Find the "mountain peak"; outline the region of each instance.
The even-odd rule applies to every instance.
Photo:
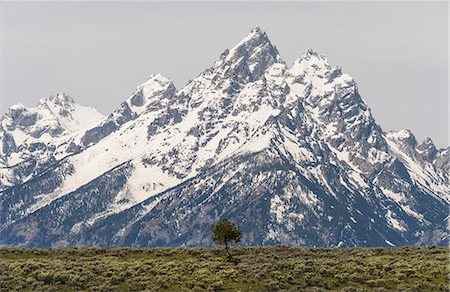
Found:
[[[138,86],[137,90],[132,96],[129,101],[132,106],[137,107],[146,107],[149,102],[155,98],[161,99],[169,97],[176,93],[176,89],[172,81],[172,80],[158,73],[150,75],[145,82]]]
[[[316,63],[323,63],[328,65],[328,61],[325,55],[321,54],[313,49],[312,48],[308,48],[298,60],[313,61]]]
[[[261,28],[257,25],[255,26],[251,29],[251,33],[258,33],[263,32]]]
[[[272,45],[266,33],[259,26],[255,26],[255,27],[251,29],[250,33],[245,37],[236,45],[231,49],[229,53],[229,57],[237,55],[241,58],[244,53],[250,54],[254,50],[258,48],[264,48],[268,50],[270,54],[274,56],[277,61],[281,61],[278,50]]]
[[[307,57],[311,56],[322,57],[324,58],[324,56],[319,54],[318,52],[311,48],[308,48],[303,55],[303,56]]]
[[[422,145],[425,145],[434,146],[434,144],[431,138],[429,137],[427,137],[422,143]]]
[[[406,129],[405,130],[391,131],[388,133],[388,137],[393,139],[400,140],[404,140],[409,139],[414,136],[413,134],[410,130]]]
[[[428,137],[416,148],[420,151],[423,151],[429,149],[436,149],[436,147],[430,137]]]
[[[223,53],[221,57],[223,60],[223,64],[227,64],[237,68],[243,68],[250,73],[250,80],[256,80],[263,75],[264,71],[274,63],[284,63],[277,49],[270,41],[267,35],[259,26],[255,26],[247,36],[245,37],[236,45],[230,50]]]
[[[332,69],[327,60],[325,56],[320,54],[315,50],[308,48],[302,56],[295,61],[292,69],[293,73],[300,74],[306,74],[310,75],[315,73],[319,71],[323,73],[331,70]]]
[[[171,79],[164,76],[158,73],[159,74],[153,74],[149,76],[145,82],[140,85],[139,85],[138,89],[145,91],[143,92],[150,91],[158,91],[167,87],[172,87],[173,83]],[[149,95],[151,94],[147,94],[145,95]]]
[[[25,105],[24,105],[21,103],[17,103],[13,104],[13,105],[9,107],[9,110],[17,110],[26,108]]]
[[[26,106],[21,103],[16,103],[9,107],[6,111],[4,117],[2,117],[1,116],[0,121],[6,117],[8,117],[12,119],[12,120],[16,119],[25,113],[27,113],[27,109]],[[0,124],[0,130],[1,128],[1,123]]]
[[[250,41],[248,40],[257,39],[266,42],[270,42],[270,41],[267,36],[266,32],[262,30],[259,26],[254,26],[256,27],[253,27],[248,35],[243,39],[241,41],[237,46],[239,46],[239,44],[241,44]]]
[[[75,102],[68,94],[64,93],[56,93],[56,94],[49,96],[50,97],[40,99],[38,103],[38,108],[52,107],[56,105],[64,109],[70,109],[74,106]]]
[[[57,93],[53,95],[51,95],[48,99],[48,100],[56,102],[74,102],[72,98],[67,94],[65,93]]]
[[[386,135],[389,139],[390,139],[398,141],[404,145],[409,147],[414,148],[417,146],[417,141],[414,135],[411,131],[406,129],[407,130],[391,131]]]
[[[438,152],[431,138],[427,137],[417,148],[418,152],[420,153],[430,160],[433,158],[434,158],[435,154]]]

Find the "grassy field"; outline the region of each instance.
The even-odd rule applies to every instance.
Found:
[[[439,247],[368,248],[330,249],[275,247],[256,247],[254,248],[232,248],[233,258],[232,262],[227,261],[223,249],[218,248],[196,249],[170,248],[145,249],[129,248],[88,248],[34,249],[0,248],[0,291],[78,291],[82,290],[97,291],[219,291],[224,290],[239,291],[276,291],[280,290],[299,291],[448,291],[449,278],[448,249]]]

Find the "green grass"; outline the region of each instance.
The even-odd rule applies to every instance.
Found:
[[[144,249],[140,248],[85,248],[37,249],[0,248],[0,291],[78,291],[82,290],[97,291],[224,291],[276,291],[280,290],[305,291],[449,291],[449,266],[448,249],[439,247],[365,248],[331,249],[275,247],[255,247],[251,248],[232,248],[233,262],[228,262],[222,248],[197,248],[193,249],[173,248]]]

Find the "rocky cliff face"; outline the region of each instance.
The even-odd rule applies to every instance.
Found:
[[[287,244],[315,246],[382,246],[448,243],[447,217],[450,198],[448,149],[436,149],[430,138],[419,144],[410,131],[385,133],[376,122],[359,92],[355,81],[337,67],[331,67],[325,57],[310,49],[289,67],[285,64],[265,33],[257,26],[236,46],[224,52],[215,63],[178,91],[169,79],[157,74],[150,77],[113,113],[101,119],[92,115],[97,122],[88,127],[47,127],[35,112],[22,107],[10,109],[2,120],[2,191],[0,195],[0,244],[34,246],[97,245],[155,246],[210,246],[210,224],[222,218],[231,218],[243,229],[243,245]],[[41,142],[47,150],[24,155],[22,135],[14,132],[16,128],[37,140],[45,134],[49,138]],[[47,162],[34,164],[30,172],[12,162],[18,156],[37,160],[43,158]]]

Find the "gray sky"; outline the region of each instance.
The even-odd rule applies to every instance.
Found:
[[[385,131],[403,129],[411,129],[420,141],[429,135],[439,147],[448,146],[448,6],[446,2],[269,2],[33,2],[2,2],[2,78],[0,111],[2,115],[10,105],[20,102],[28,106],[35,106],[40,98],[59,92],[67,92],[80,104],[93,106],[105,114],[109,113],[131,94],[137,86],[153,73],[160,73],[173,79],[178,89],[213,63],[226,48],[231,48],[247,34],[253,26],[258,25],[265,31],[284,59],[289,65],[308,48],[312,48],[327,56],[331,65],[338,65],[357,81],[361,94],[371,108],[374,116]]]

